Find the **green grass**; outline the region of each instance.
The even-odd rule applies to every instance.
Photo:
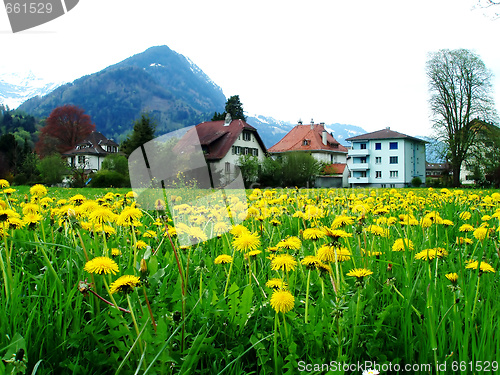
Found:
[[[145,212],[135,230],[109,222],[115,233],[105,237],[102,232],[83,229],[91,212],[80,212],[75,204],[75,215],[65,215],[57,201],[81,194],[90,199],[102,198],[108,192],[121,194],[99,202],[118,214],[134,200],[123,201],[128,189],[50,189],[47,196],[55,199],[39,209],[43,219],[36,225],[13,229],[5,222],[1,240],[0,317],[0,356],[8,360],[23,347],[27,358],[26,373],[47,374],[55,373],[86,374],[122,373],[175,374],[251,374],[296,373],[307,368],[316,373],[360,373],[345,370],[340,364],[369,363],[399,374],[405,365],[430,365],[415,373],[450,374],[453,365],[462,374],[479,373],[477,364],[497,371],[500,351],[499,268],[498,218],[500,211],[500,195],[492,191],[469,191],[420,189],[326,190],[287,190],[265,191],[265,196],[247,192],[250,204],[257,208],[258,216],[246,219],[242,225],[259,234],[261,253],[249,260],[233,246],[234,235],[227,233],[183,249],[173,237],[174,250],[165,234],[165,225],[154,225],[161,213]],[[339,244],[350,251],[349,259],[331,264],[331,273],[307,269],[300,261],[332,240],[326,238],[315,241],[303,239],[302,232],[305,228],[328,226],[340,215],[352,216],[353,222],[340,228],[352,236],[339,239]],[[270,248],[289,236],[296,236],[302,240],[299,250],[288,250],[298,263],[295,269],[286,273],[271,270]],[[270,304],[273,291],[265,285],[268,279],[282,277],[296,301],[290,312],[276,314]],[[127,297],[122,292],[110,296],[105,288],[122,275],[140,275],[139,262],[142,258],[147,265],[147,280]],[[83,269],[87,260],[110,252],[112,248],[119,248],[123,254],[114,258],[120,269],[116,275],[90,274]],[[17,191],[10,196],[12,209],[23,218],[23,201],[32,199],[28,187],[16,187]],[[446,257],[428,260],[414,259],[417,252],[438,247],[447,251]],[[111,303],[133,311],[139,333],[135,330],[132,314],[120,311],[79,287],[85,279],[93,291]],[[459,232],[465,222],[476,229],[485,224],[491,230],[484,240],[475,239],[473,232]],[[470,259],[481,260],[494,267],[495,273],[464,268]],[[397,238],[411,239],[415,249],[396,252],[391,248]],[[366,268],[374,273],[362,280],[346,275],[352,268]],[[235,255],[233,264],[213,264],[219,254]],[[319,214],[311,217],[294,217],[295,212],[311,213],[310,207],[320,208]],[[417,222],[412,225],[401,224],[402,215],[412,215]],[[0,363],[0,373],[11,372],[14,363]],[[440,216],[427,226],[423,220],[432,211]],[[370,225],[380,225],[383,236],[369,232]],[[454,285],[444,275],[453,272],[459,275]],[[146,242],[147,248],[135,250],[134,245],[139,239]],[[156,238],[142,237],[147,230],[155,231]],[[456,242],[461,236],[472,240],[470,244]],[[461,219],[461,212],[470,212],[470,219]],[[277,219],[281,224],[274,226],[271,219]],[[134,251],[138,262],[133,265]],[[439,219],[451,220],[444,224]]]

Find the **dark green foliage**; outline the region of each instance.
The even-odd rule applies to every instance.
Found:
[[[134,124],[132,133],[128,135],[121,145],[120,149],[127,157],[137,148],[155,138],[155,131],[157,126],[156,122],[150,115],[146,113],[142,113],[141,118],[135,121]]]
[[[152,48],[92,75],[85,76],[71,83],[60,87],[42,98],[33,98],[22,104],[20,108],[33,115],[45,118],[54,108],[66,104],[73,104],[85,109],[97,125],[98,130],[107,137],[122,141],[124,137],[131,129],[131,120],[139,117],[142,112],[148,110],[158,122],[158,133],[160,134],[209,120],[212,113],[223,105],[225,98],[221,89],[217,86],[198,68],[181,55],[174,52],[165,46]]]
[[[259,173],[259,182],[262,187],[272,187],[281,186],[281,164],[280,160],[275,159],[271,157],[266,157],[262,163]]]
[[[90,182],[90,186],[94,188],[115,187],[129,187],[130,185],[129,179],[125,176],[115,171],[107,170],[100,170],[92,176],[92,178]]]
[[[422,185],[422,181],[420,177],[416,176],[418,177],[414,177],[411,182],[412,187],[417,187],[417,188],[421,186]]]
[[[65,160],[58,154],[53,154],[39,161],[38,165],[38,169],[41,177],[44,184],[51,185],[55,185],[62,182],[63,176],[69,173],[68,165]]]
[[[259,161],[257,157],[249,155],[244,155],[239,158],[238,163],[239,167],[241,171],[244,182],[246,188],[250,188],[253,183],[257,182],[259,175]]]
[[[287,186],[291,187],[295,186],[300,187],[313,187],[314,177],[319,174],[322,165],[310,154],[303,152],[291,152],[282,157],[282,186]]]
[[[245,121],[247,120],[244,114],[243,107],[238,95],[234,95],[229,98],[226,103],[225,108],[225,112],[221,113],[215,112],[212,118],[212,121],[218,121],[225,120],[226,115],[228,112],[233,120],[237,119],[241,119]]]
[[[101,169],[115,171],[125,176],[128,176],[128,161],[126,157],[122,155],[116,154],[111,154],[106,156],[103,161],[101,165]]]

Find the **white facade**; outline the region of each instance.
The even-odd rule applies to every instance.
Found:
[[[348,153],[348,165],[351,175],[348,181],[351,186],[382,187],[403,187],[410,186],[413,178],[418,177],[425,183],[426,164],[425,159],[425,142],[410,137],[406,138],[378,139],[352,140],[352,147]]]
[[[77,155],[73,156],[67,156],[68,165],[77,169],[82,169],[96,171],[100,170],[102,162],[105,156],[93,155]]]
[[[220,174],[225,176],[226,180],[230,181],[235,174],[235,168],[239,163],[240,156],[251,155],[257,157],[260,163],[262,163],[265,156],[265,152],[261,147],[254,133],[248,130],[243,130],[233,144],[230,149],[222,159],[215,161],[210,161],[210,166],[213,171],[218,171]]]

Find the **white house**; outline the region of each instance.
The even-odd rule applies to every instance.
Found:
[[[260,163],[263,161],[267,150],[256,129],[241,119],[232,120],[229,114],[224,121],[213,121],[200,123],[195,127],[206,160],[212,171],[216,171],[227,180],[231,180],[235,175],[239,159],[243,155],[251,155],[257,157]]]
[[[69,165],[74,168],[79,169],[83,169],[86,173],[95,172],[101,169],[101,165],[104,158],[108,155],[120,152],[119,151],[118,144],[112,140],[106,138],[101,132],[93,131],[90,135],[85,138],[82,142],[78,143],[74,149],[63,154],[67,159]]]
[[[410,186],[413,178],[419,177],[425,185],[426,170],[425,149],[426,141],[397,132],[388,128],[381,130],[345,139],[351,142],[352,146],[348,153],[348,166],[351,174],[348,180],[351,187],[403,187]]]

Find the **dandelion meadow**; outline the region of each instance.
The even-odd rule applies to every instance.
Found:
[[[318,373],[403,373],[404,365],[429,364],[423,371],[414,370],[405,373],[496,373],[500,350],[499,230],[500,194],[494,191],[433,189],[373,189],[369,190],[321,189],[248,190],[246,203],[228,195],[228,203],[214,201],[202,208],[179,200],[172,208],[158,202],[159,211],[142,210],[133,192],[126,190],[59,189],[42,186],[12,187],[2,179],[0,197],[0,357],[0,373],[19,374],[296,374],[302,371]],[[355,369],[343,366],[367,361],[380,367]],[[237,217],[243,221],[232,228],[224,217]],[[181,216],[186,224],[173,225]]]

